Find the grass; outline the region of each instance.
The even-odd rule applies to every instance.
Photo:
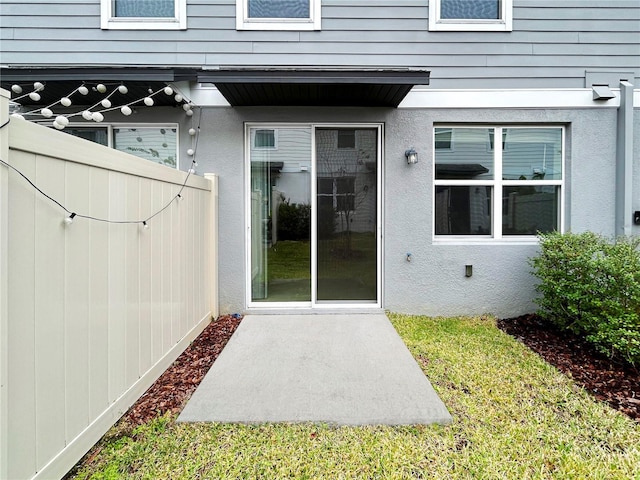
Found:
[[[525,347],[497,329],[493,318],[434,318],[390,314],[392,322],[451,412],[455,422],[448,426],[358,427],[337,427],[315,424],[267,424],[254,426],[221,424],[177,424],[167,416],[132,430],[125,425],[116,425],[99,444],[100,451],[78,473],[77,478],[158,478],[181,479],[203,478],[390,479],[402,478],[521,479],[640,479],[640,425],[591,397]]]

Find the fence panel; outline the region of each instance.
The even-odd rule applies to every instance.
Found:
[[[144,226],[140,223],[109,223],[76,217],[69,226],[63,221],[69,214],[39,193],[15,171],[4,165],[0,166],[0,348],[0,478],[49,478],[62,476],[139,397],[218,313],[216,285],[216,176],[189,177],[180,197]],[[186,179],[186,174],[25,121],[16,119],[3,126],[0,135],[0,156],[46,193],[74,212],[111,220],[143,220],[161,209],[177,195]],[[8,109],[5,91],[2,96],[0,122],[5,123]]]

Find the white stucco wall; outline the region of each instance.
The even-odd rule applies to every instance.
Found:
[[[244,122],[329,123],[384,123],[383,195],[384,209],[383,308],[393,311],[439,315],[491,313],[503,317],[535,311],[533,280],[527,260],[537,252],[536,243],[455,244],[434,243],[432,228],[433,196],[433,162],[432,131],[434,124],[444,123],[475,124],[562,125],[566,126],[565,165],[565,228],[575,231],[591,230],[606,235],[613,235],[615,217],[615,147],[616,107],[606,107],[565,109],[487,109],[403,108],[399,109],[245,108],[215,107],[204,108],[197,152],[198,172],[212,172],[219,175],[220,241],[220,312],[242,312],[245,306],[245,201]],[[403,151],[412,146],[420,153],[417,165],[407,166]],[[186,147],[188,122],[181,129],[181,143]],[[466,264],[473,265],[473,277],[465,277]],[[640,120],[636,116],[635,138],[640,138]],[[640,192],[640,174],[636,171],[634,185]],[[640,157],[639,144],[635,143],[636,160]],[[411,253],[413,262],[406,262],[406,253]],[[640,234],[640,227],[633,228]]]

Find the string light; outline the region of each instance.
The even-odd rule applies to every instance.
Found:
[[[183,199],[182,193],[187,184],[189,177],[197,172],[194,168],[198,165],[195,158],[202,117],[202,109],[200,109],[197,129],[191,127],[188,134],[192,137],[193,147],[186,151],[193,158],[184,181],[176,195],[172,198],[160,209],[145,219],[139,220],[112,220],[73,212],[67,208],[63,204],[47,194],[37,187],[24,173],[0,158],[0,163],[16,172],[38,192],[46,198],[57,205],[68,214],[63,221],[65,226],[71,225],[75,218],[79,218],[113,224],[139,224],[145,229],[149,228],[148,222],[168,208],[174,201]],[[123,115],[129,115],[133,112],[130,106],[140,102],[153,105],[152,97],[162,92],[169,96],[174,94],[174,90],[168,86],[156,91],[149,90],[149,95],[145,97],[120,106],[108,107],[100,111],[90,111],[99,105],[105,107],[104,100],[108,100],[116,91],[124,94],[128,92],[127,86],[120,85],[106,97],[98,103],[87,109],[66,115],[56,115],[52,125],[60,130],[69,125],[69,118],[79,115],[86,120],[100,122],[104,120],[103,112],[119,109]],[[40,114],[45,118],[51,118],[55,113],[50,108],[59,103],[64,106],[72,105],[69,97],[78,91],[81,95],[87,95],[90,90],[83,84],[68,95],[55,103],[46,107],[26,113],[26,115]],[[24,98],[27,94],[32,99],[36,94],[40,98],[37,92],[44,89],[44,84],[35,81],[33,91],[18,98]],[[183,108],[188,116],[193,116],[193,103],[183,103]],[[11,87],[12,92],[19,94],[23,91],[22,87],[16,84]],[[98,84],[94,89],[104,94],[107,90],[103,84]],[[175,101],[179,103],[183,101],[183,96],[178,92],[174,97]],[[16,112],[9,117],[26,119],[23,115]],[[10,122],[10,118],[0,128],[5,126]],[[69,102],[63,101],[66,97]]]
[[[68,215],[63,220],[64,226],[70,226],[76,218],[81,218],[94,221],[113,224],[139,224],[145,229],[149,228],[148,222],[164,211],[174,202],[178,199],[182,199],[182,192],[186,187],[189,177],[196,171],[192,168],[189,169],[186,177],[178,192],[167,204],[151,215],[144,219],[140,220],[114,220],[86,215],[71,211],[60,202],[43,191],[21,171],[12,165],[1,159],[0,163],[8,168],[12,169],[33,187],[38,192],[46,198],[64,210]],[[8,124],[7,120],[0,128]],[[194,161],[192,165],[196,162]]]
[[[69,108],[73,103],[72,96],[77,92],[83,95],[88,95],[90,89],[84,83],[71,92],[50,105],[43,107],[39,107],[31,111],[20,113],[16,112],[11,115],[15,118],[28,119],[38,122],[38,120],[30,117],[40,116],[44,119],[57,118],[50,124],[55,128],[61,130],[68,126],[68,122],[61,121],[58,117],[63,116],[68,119],[80,115],[84,120],[99,123],[104,121],[104,113],[119,110],[122,115],[129,116],[134,112],[130,106],[141,103],[147,106],[152,106],[156,103],[153,98],[161,92],[168,96],[174,95],[174,100],[179,103],[184,102],[184,96],[176,92],[175,87],[166,86],[155,91],[148,89],[148,94],[143,97],[127,103],[114,106],[110,99],[115,93],[126,94],[130,91],[124,84],[118,85],[105,97],[95,104],[75,112],[63,114],[56,113],[52,108],[58,104]],[[40,101],[42,97],[38,92],[44,90],[45,86],[42,82],[34,82],[32,91],[11,100],[19,105],[18,100],[28,97],[35,102]],[[107,93],[108,89],[106,84],[99,83],[91,88],[98,93]],[[193,116],[193,104],[188,101],[182,105],[187,116]],[[19,95],[24,91],[23,86],[14,83],[11,88],[12,92]]]
[[[77,214],[73,212],[67,217],[65,217],[64,221],[65,225],[69,226],[70,225],[73,223],[73,220],[76,215]]]

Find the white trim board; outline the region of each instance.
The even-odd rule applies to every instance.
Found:
[[[398,108],[485,108],[489,109],[510,108],[529,108],[533,109],[548,108],[619,108],[619,89],[611,89],[617,96],[607,101],[593,100],[592,88],[569,89],[431,89],[427,87],[415,87],[400,104]]]
[[[592,88],[558,89],[432,89],[428,87],[421,86],[414,87],[397,108],[485,108],[489,109],[510,108],[529,108],[534,109],[549,108],[619,108],[619,89],[615,88],[611,90],[616,94],[616,98],[606,101],[593,101]],[[230,105],[215,86],[199,84],[191,89],[191,98],[199,107],[230,107]],[[640,89],[634,91],[634,106],[640,106]]]

